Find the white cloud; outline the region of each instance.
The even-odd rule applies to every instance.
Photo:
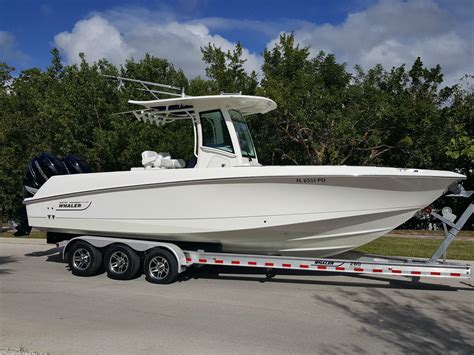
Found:
[[[66,55],[68,62],[79,62],[78,54],[82,52],[86,54],[86,58],[91,61],[95,61],[102,58],[106,58],[117,64],[123,63],[134,54],[134,49],[129,47],[121,33],[111,24],[105,19],[96,15],[86,20],[82,20],[76,23],[72,32],[63,32],[55,36],[55,43]]]
[[[302,27],[294,32],[297,41],[311,48],[311,52],[314,56],[321,50],[335,54],[338,61],[346,61],[350,67],[358,63],[366,69],[380,63],[387,69],[406,63],[409,67],[419,55],[422,59],[425,65],[430,67],[440,64],[443,70],[447,85],[456,82],[463,74],[474,74],[474,54],[473,23],[470,17],[462,17],[455,15],[455,11],[449,11],[444,9],[431,0],[419,0],[407,2],[398,0],[383,0],[361,12],[349,14],[343,23],[336,25],[327,24],[317,25],[313,24]],[[273,39],[267,46],[272,47],[278,39]],[[457,3],[452,3],[451,9]]]
[[[368,69],[379,63],[388,69],[405,63],[409,67],[419,55],[426,66],[432,67],[438,64],[442,66],[446,82],[452,84],[465,74],[474,74],[474,46],[472,17],[466,14],[474,7],[472,0],[461,2],[425,0],[404,1],[400,0],[382,0],[364,10],[348,14],[341,24],[317,24],[295,19],[253,20],[212,17],[183,20],[178,19],[175,11],[165,7],[153,11],[139,7],[116,8],[108,11],[94,13],[89,17],[77,22],[71,32],[63,32],[55,36],[55,44],[63,53],[70,64],[79,62],[78,52],[85,52],[87,60],[92,61],[105,57],[116,64],[121,64],[130,57],[140,60],[147,52],[170,61],[178,67],[182,68],[189,77],[205,74],[205,65],[202,61],[201,48],[211,42],[225,50],[233,49],[235,43],[218,34],[223,31],[232,31],[271,38],[281,31],[293,31],[298,42],[311,48],[312,55],[316,55],[320,50],[335,53],[338,62],[345,61],[350,68],[357,63]],[[261,56],[244,48],[244,56],[247,60],[245,67],[247,71],[255,70],[259,73],[262,62]],[[272,47],[279,38],[268,41],[267,47]],[[189,6],[198,6],[196,0]]]
[[[291,19],[268,20],[262,21],[258,20],[238,19],[216,17],[206,17],[191,21],[195,23],[201,23],[214,30],[232,30],[249,32],[255,34],[262,34],[270,38],[281,31],[282,29],[287,28],[294,29],[303,27],[307,25],[311,25],[311,23],[303,20]]]
[[[11,61],[25,62],[28,60],[28,56],[18,49],[16,41],[14,35],[9,32],[5,31],[0,31],[0,60],[8,62]]]
[[[202,55],[200,49],[209,43],[213,43],[225,50],[233,49],[234,44],[218,34],[211,34],[207,26],[196,21],[188,22],[178,22],[171,13],[156,13],[143,9],[118,9],[108,12],[95,14],[91,17],[77,22],[71,32],[63,32],[55,36],[55,44],[65,55],[68,63],[75,63],[79,61],[78,52],[85,52],[87,60],[92,61],[105,58],[116,64],[122,64],[127,59],[132,57],[138,59],[149,53],[168,60],[178,67],[182,68],[189,77],[194,77],[198,75],[205,75],[205,65],[202,61]],[[247,71],[259,70],[261,63],[261,57],[245,49],[243,54],[247,61],[244,66]]]

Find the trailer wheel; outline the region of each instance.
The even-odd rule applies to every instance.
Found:
[[[176,259],[169,251],[162,249],[155,249],[150,252],[147,255],[144,262],[144,271],[147,281],[158,284],[168,284],[172,283],[177,279],[178,273],[178,264]]]
[[[128,280],[134,278],[137,274],[139,270],[140,266],[140,259],[133,249],[125,245],[116,245],[108,248],[108,249],[105,255],[105,268],[107,273],[109,277],[113,279],[124,280]]]
[[[100,251],[89,243],[82,241],[76,241],[71,247],[68,253],[68,262],[70,269],[74,275],[79,276],[92,276],[96,275],[99,271],[102,263],[102,255]]]

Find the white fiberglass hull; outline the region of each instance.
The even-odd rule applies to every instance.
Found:
[[[313,166],[309,167],[253,167],[208,169],[154,170],[58,176],[51,178],[33,198],[26,200],[29,223],[35,227],[55,232],[78,234],[116,236],[175,241],[219,243],[226,252],[260,253],[319,257],[335,255],[367,243],[387,233],[410,218],[418,210],[428,205],[442,195],[449,185],[465,177],[450,172],[361,167],[335,167]]]

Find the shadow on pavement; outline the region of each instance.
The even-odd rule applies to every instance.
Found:
[[[205,265],[197,267],[191,267],[179,276],[178,282],[183,282],[194,279],[214,279],[244,281],[250,281],[263,283],[268,282],[277,283],[339,286],[382,289],[408,289],[423,290],[446,291],[474,291],[474,286],[465,282],[459,283],[466,286],[454,286],[430,283],[426,281],[415,283],[408,279],[392,279],[374,276],[337,273],[331,273],[314,271],[282,270],[269,270],[262,268],[240,268],[220,266],[210,266]],[[63,259],[62,255],[63,247],[55,247],[47,250],[28,253],[24,256],[31,257],[40,257],[47,256],[46,261],[67,264]],[[306,278],[302,279],[275,278],[275,276],[318,276],[319,279],[310,280]],[[327,277],[340,275],[347,278],[341,281],[333,280],[323,280]],[[361,280],[366,280],[369,282],[361,282]]]
[[[2,266],[6,264],[15,263],[19,260],[16,257],[12,256],[0,256],[0,266]],[[9,274],[13,271],[10,269],[9,269],[0,268],[0,275],[4,275]]]
[[[40,257],[47,256],[46,262],[47,261],[52,262],[65,263],[62,256],[63,247],[56,247],[46,250],[42,251],[38,251],[25,254],[25,256],[30,257]]]
[[[212,266],[202,266],[188,269],[181,275],[177,282],[183,282],[194,279],[215,279],[241,281],[250,281],[263,283],[268,282],[275,283],[294,284],[322,285],[382,289],[407,289],[422,290],[445,291],[456,291],[460,290],[474,291],[474,288],[466,284],[466,287],[445,285],[430,283],[425,281],[414,283],[408,279],[391,279],[380,277],[365,275],[351,275],[339,273],[312,272],[293,270],[282,270],[275,272],[268,273],[266,269],[258,268],[239,268]],[[275,276],[316,276],[320,279],[309,280],[311,279],[300,279],[275,278]],[[324,280],[325,277],[338,276],[346,276],[346,280]],[[369,282],[361,282],[361,280],[366,280]],[[380,283],[373,283],[377,281]]]
[[[345,288],[338,288],[334,293],[338,295],[314,294],[314,299],[319,305],[324,304],[334,309],[335,316],[342,312],[357,321],[360,325],[356,330],[357,332],[382,341],[386,344],[391,344],[390,352],[434,354],[450,353],[463,354],[472,354],[474,347],[474,312],[468,310],[473,305],[464,301],[446,300],[431,294],[408,293],[403,290],[397,290],[392,293],[387,293],[374,289],[363,291],[352,291]],[[322,352],[329,354],[352,353],[359,353],[366,352],[347,342],[346,344],[328,346],[321,348]]]

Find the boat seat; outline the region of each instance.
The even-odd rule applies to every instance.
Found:
[[[172,159],[169,153],[163,152],[158,153],[154,151],[143,151],[142,154],[142,164],[145,169],[155,168],[168,169],[173,169],[184,168],[186,164],[185,164],[184,160],[180,159]]]
[[[193,168],[196,166],[197,162],[197,159],[194,155],[191,159],[186,162],[185,168]]]

